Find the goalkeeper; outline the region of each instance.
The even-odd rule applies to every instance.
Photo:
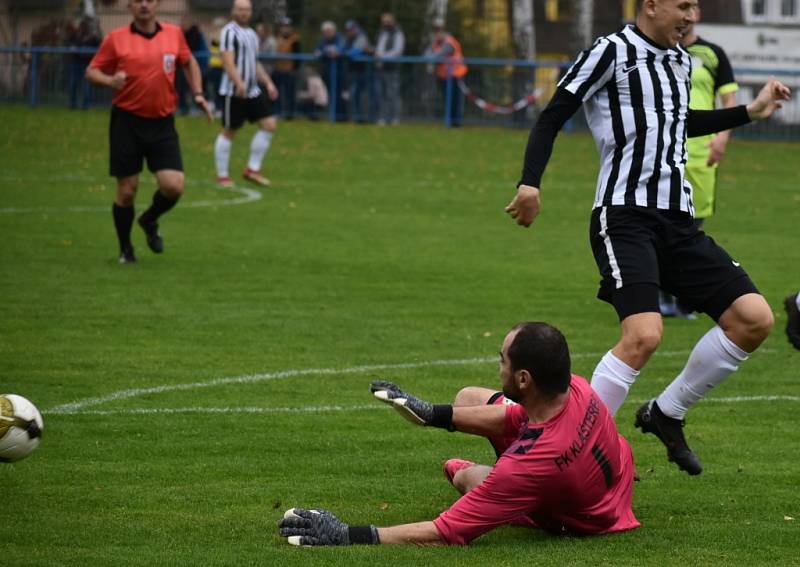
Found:
[[[288,509],[280,523],[280,533],[293,545],[395,544],[408,543],[427,545],[444,544],[463,545],[499,526],[510,524],[528,526],[566,534],[601,534],[632,529],[640,526],[631,509],[634,468],[631,450],[626,440],[618,433],[611,414],[584,379],[570,373],[570,358],[565,338],[558,330],[544,323],[520,323],[506,335],[500,355],[501,392],[475,387],[461,389],[453,405],[434,405],[406,393],[390,382],[372,382],[371,391],[413,423],[488,437],[499,456],[493,467],[452,458],[443,465],[446,477],[463,496],[433,521],[379,528],[373,525],[349,526],[324,509]]]

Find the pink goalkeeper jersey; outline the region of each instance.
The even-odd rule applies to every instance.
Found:
[[[500,457],[485,481],[462,497],[449,509],[433,521],[445,543],[462,545],[501,525],[518,524],[533,526],[559,533],[584,534],[599,534],[632,529],[640,526],[631,509],[634,471],[632,452],[626,440],[618,433],[614,422],[606,407],[583,378],[572,375],[568,401],[561,413],[544,423],[530,423],[523,407],[515,404],[506,406],[506,427],[508,432],[517,431],[517,437]]]

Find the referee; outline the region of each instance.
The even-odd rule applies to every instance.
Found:
[[[613,305],[621,323],[621,339],[600,361],[594,372],[591,385],[613,413],[618,410],[639,373],[659,345],[663,329],[659,308],[659,289],[674,294],[683,305],[710,316],[717,324],[697,342],[684,369],[657,399],[646,402],[636,412],[636,425],[646,433],[654,433],[667,447],[668,458],[691,475],[700,474],[703,466],[684,440],[683,419],[688,409],[728,376],[766,339],[774,323],[772,311],[742,267],[694,224],[693,190],[685,175],[687,137],[711,134],[768,117],[789,97],[789,89],[772,78],[748,106],[704,111],[689,109],[691,57],[679,44],[697,18],[698,0],[640,0],[636,22],[611,35],[599,38],[590,49],[582,53],[560,82],[555,95],[531,132],[516,196],[505,209],[521,226],[530,226],[540,209],[540,182],[556,136],[563,124],[583,105],[600,154],[601,163],[590,225],[590,238],[601,281],[598,298]]]
[[[131,230],[135,216],[134,202],[143,161],[147,160],[149,170],[155,174],[158,186],[151,205],[137,220],[145,233],[148,245],[154,253],[163,252],[163,242],[158,230],[158,218],[175,205],[184,190],[184,175],[178,136],[174,126],[174,113],[177,101],[175,78],[177,65],[182,67],[193,93],[194,102],[204,110],[209,120],[213,122],[213,115],[202,93],[200,68],[190,51],[180,27],[156,21],[159,0],[128,0],[128,8],[133,17],[131,24],[114,30],[108,34],[86,70],[87,79],[96,84],[115,89],[110,125],[110,174],[117,178],[117,190],[113,208],[113,217],[120,247],[119,263],[134,263],[136,259],[131,241]]]
[[[218,92],[223,102],[222,130],[215,140],[215,161],[218,185],[231,188],[234,184],[229,174],[229,164],[232,145],[236,133],[247,121],[258,124],[258,129],[251,141],[248,164],[243,173],[243,178],[265,187],[270,185],[270,181],[261,174],[261,164],[271,144],[276,125],[274,100],[278,98],[278,91],[258,59],[259,41],[257,34],[249,25],[252,13],[251,0],[234,0],[231,11],[232,20],[221,29],[220,49],[224,71]],[[259,81],[267,88],[267,94],[260,88]]]

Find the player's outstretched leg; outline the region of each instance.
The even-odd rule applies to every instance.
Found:
[[[688,410],[712,389],[730,376],[767,337],[774,323],[772,312],[765,299],[759,293],[747,293],[738,297],[719,317],[719,324],[707,332],[696,344],[683,370],[655,401],[642,406],[637,413],[636,424],[642,431],[656,434],[666,446],[669,458],[690,474],[699,474],[702,470],[699,460],[689,448],[683,436],[683,420]]]

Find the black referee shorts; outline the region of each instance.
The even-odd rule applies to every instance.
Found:
[[[599,207],[591,213],[590,240],[601,278],[598,298],[613,304],[621,320],[630,315],[645,312],[659,312],[659,289],[663,290],[676,296],[682,305],[693,310],[706,313],[716,321],[737,298],[748,293],[759,293],[744,269],[707,235],[697,228],[692,217],[686,213],[628,206]]]
[[[232,96],[226,96],[222,97],[223,109],[222,119],[224,128],[234,130],[240,129],[246,120],[253,123],[276,114],[274,103],[267,96],[262,90],[257,97],[249,98],[244,98]]]
[[[174,126],[174,119],[172,115],[161,118],[147,118],[113,107],[111,113],[109,134],[110,142],[110,174],[115,177],[129,177],[142,172],[143,159],[147,160],[148,169],[152,172],[164,170],[174,170],[183,171],[182,159],[178,135]]]

